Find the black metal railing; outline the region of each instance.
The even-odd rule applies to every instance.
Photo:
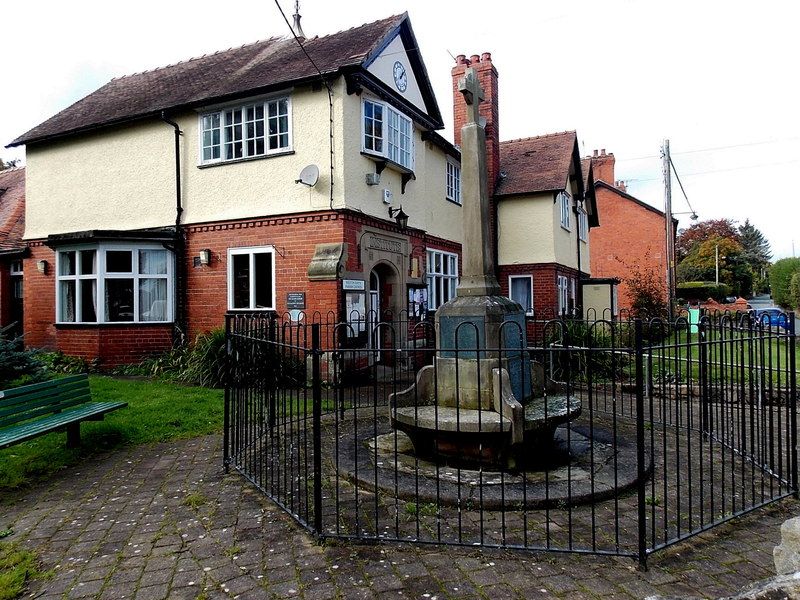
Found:
[[[226,319],[229,376],[225,399],[224,466],[238,470],[305,527],[320,537],[478,546],[622,555],[645,562],[650,553],[797,492],[796,345],[793,314],[779,327],[738,315],[707,316],[695,324],[684,320],[555,320],[526,322],[527,347],[475,348],[469,324],[458,326],[455,348],[436,349],[433,323],[404,315],[387,322],[368,315],[341,323],[314,315],[297,321],[260,314],[229,314]],[[503,340],[523,339],[520,325],[505,323]]]

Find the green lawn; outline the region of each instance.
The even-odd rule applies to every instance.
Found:
[[[93,397],[98,400],[119,400],[128,402],[128,407],[107,414],[104,421],[81,423],[81,448],[66,449],[66,433],[51,433],[0,451],[0,502],[10,491],[23,488],[56,472],[86,459],[90,455],[124,445],[134,445],[189,438],[222,430],[223,420],[223,390],[193,387],[158,381],[123,379],[91,375],[90,380]]]

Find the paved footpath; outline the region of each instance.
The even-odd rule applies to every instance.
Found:
[[[11,538],[39,552],[45,569],[54,569],[51,579],[34,582],[29,592],[35,598],[134,598],[138,600],[169,598],[427,598],[641,598],[649,594],[690,594],[706,597],[725,595],[754,580],[772,575],[772,547],[779,542],[779,525],[786,519],[800,512],[800,502],[788,501],[761,511],[669,551],[651,557],[649,572],[639,572],[631,559],[398,545],[319,544],[236,473],[225,474],[221,467],[221,437],[209,436],[191,440],[118,450],[68,469],[52,480],[0,506],[0,527],[14,529]]]

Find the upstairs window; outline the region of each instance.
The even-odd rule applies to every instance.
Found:
[[[291,150],[291,106],[289,98],[285,97],[234,107],[230,107],[219,111],[207,113],[201,116],[201,163],[206,164],[262,156]]]
[[[413,170],[414,164],[413,125],[410,119],[387,104],[365,99],[363,103],[363,141],[362,148],[364,152],[381,156],[409,170]]]
[[[458,204],[461,204],[461,191],[460,166],[451,160],[447,160],[446,165],[446,198]]]
[[[560,212],[560,221],[561,227],[567,230],[570,230],[570,225],[571,197],[569,193],[565,191],[559,192]]]
[[[580,208],[578,214],[578,229],[579,239],[584,242],[588,242],[588,217],[586,211],[582,208]]]

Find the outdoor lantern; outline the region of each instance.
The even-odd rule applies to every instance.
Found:
[[[211,260],[211,249],[202,249],[199,253],[199,261],[201,265],[206,266],[210,264]]]
[[[38,272],[45,274],[47,271],[48,262],[43,259],[36,262]]]
[[[394,218],[399,228],[402,230],[406,229],[408,222],[409,216],[403,211],[402,204],[399,208],[395,209],[391,207],[388,208],[390,218]]]

